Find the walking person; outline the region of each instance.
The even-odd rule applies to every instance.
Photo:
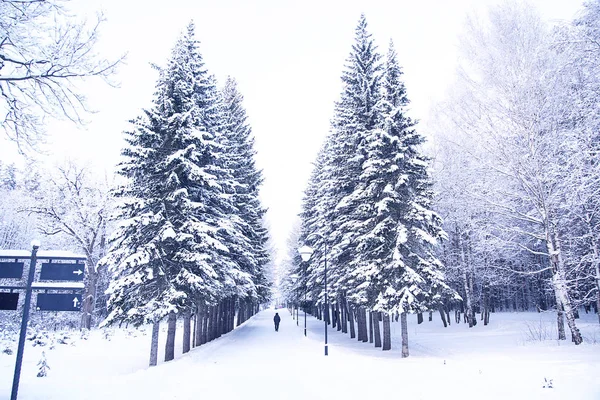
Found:
[[[272,320],[274,320],[275,330],[276,331],[278,331],[279,326],[281,319],[277,312]]]

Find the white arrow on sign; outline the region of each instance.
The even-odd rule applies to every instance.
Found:
[[[84,272],[81,270],[76,270],[72,272],[75,274],[80,275]]]
[[[79,302],[79,300],[75,297],[73,300],[73,307],[76,308]]]

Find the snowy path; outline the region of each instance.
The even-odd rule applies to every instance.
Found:
[[[232,332],[185,355],[179,354],[175,360],[152,368],[146,368],[149,336],[138,330],[139,336],[116,335],[111,341],[97,338],[79,342],[76,346],[63,346],[49,352],[50,374],[47,378],[35,378],[36,348],[26,349],[29,366],[24,367],[24,377],[19,394],[19,400],[46,399],[76,400],[137,399],[329,399],[408,398],[412,400],[449,398],[474,399],[600,399],[600,345],[573,346],[566,343],[557,346],[555,341],[523,345],[516,343],[525,318],[540,318],[535,314],[500,314],[488,328],[478,327],[470,330],[463,324],[443,329],[437,321],[420,325],[409,319],[409,332],[411,343],[411,357],[401,360],[399,352],[399,323],[392,323],[393,350],[389,352],[380,352],[367,343],[360,343],[330,328],[330,356],[323,356],[323,323],[308,316],[308,338],[303,337],[303,316],[301,312],[299,327],[286,309],[278,310],[282,319],[279,333],[275,332],[272,320],[274,313],[273,309],[263,311]],[[0,399],[8,399],[10,380],[5,372],[12,374],[12,361],[0,358]],[[554,378],[554,389],[542,389],[543,377]],[[176,346],[179,352],[182,344],[176,341]]]

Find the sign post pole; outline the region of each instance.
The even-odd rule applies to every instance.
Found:
[[[21,370],[27,326],[29,317],[29,313],[32,294],[32,285],[34,278],[36,268],[37,256],[37,252],[39,248],[39,244],[34,244],[32,250],[29,271],[26,292],[23,314],[21,325],[14,375],[11,396],[11,400],[17,400],[17,396],[20,378],[20,374]]]

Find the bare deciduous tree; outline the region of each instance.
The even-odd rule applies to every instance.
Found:
[[[68,119],[75,122],[81,122],[82,111],[86,111],[85,96],[76,85],[81,78],[98,77],[106,80],[114,71],[123,58],[112,61],[104,59],[96,54],[94,50],[99,37],[99,27],[104,19],[100,14],[92,25],[70,16],[62,0],[0,0],[0,123],[9,139],[15,141],[22,152],[33,149],[44,135],[44,125],[48,116]]]
[[[50,178],[46,188],[42,189],[34,205],[28,207],[25,211],[37,215],[40,219],[39,229],[42,234],[50,236],[61,235],[75,242],[75,246],[87,256],[86,264],[85,291],[82,307],[82,327],[89,329],[92,323],[92,316],[94,312],[98,280],[101,272],[97,268],[98,261],[103,256],[107,226],[107,219],[110,208],[110,199],[108,185],[98,183],[92,180],[85,168],[79,167],[73,164],[68,164],[64,167],[60,167],[58,177]]]

